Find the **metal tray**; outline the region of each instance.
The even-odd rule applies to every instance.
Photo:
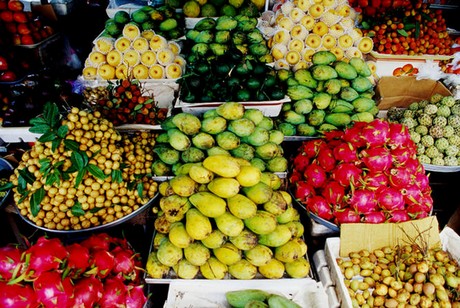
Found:
[[[86,232],[90,232],[108,229],[108,228],[116,226],[128,221],[142,213],[146,210],[149,209],[158,197],[160,193],[158,193],[145,204],[140,207],[136,210],[129,214],[123,217],[106,224],[96,226],[84,229],[78,230],[59,230],[49,229],[44,227],[38,226],[33,222],[26,218],[25,216],[18,214],[24,221],[33,227],[48,232],[52,233],[67,234],[80,234]]]
[[[439,172],[444,173],[448,173],[459,172],[460,170],[460,166],[444,166],[429,164],[423,164],[424,167],[426,171]]]

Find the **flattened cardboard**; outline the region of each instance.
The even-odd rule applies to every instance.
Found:
[[[416,243],[420,243],[418,239],[422,238],[428,243],[428,247],[433,247],[440,245],[439,224],[435,215],[421,219],[398,223],[368,224],[364,223],[342,224],[340,234],[340,256],[345,257],[351,252],[355,252],[364,249],[371,251],[377,249],[387,246],[393,247],[397,245],[401,245],[413,243],[413,239],[417,239]],[[423,237],[417,237],[421,233]]]
[[[412,103],[427,99],[428,99],[433,95],[438,93],[444,96],[450,96],[452,94],[441,82],[429,79],[425,79],[417,80],[415,76],[403,76],[397,77],[391,76],[387,76],[379,79],[378,83],[375,90],[376,92],[376,97],[377,105],[380,110],[386,110],[393,106],[402,108],[407,107]]]

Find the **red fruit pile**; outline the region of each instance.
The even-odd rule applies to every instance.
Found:
[[[384,0],[350,0],[349,3],[356,10],[362,12],[363,16],[361,23],[363,30],[363,34],[373,38],[374,44],[374,50],[384,54],[415,55],[425,54],[434,55],[452,55],[451,47],[453,42],[447,31],[446,22],[442,15],[442,10],[433,10],[429,8],[429,4],[422,0],[398,0],[394,1]]]
[[[52,26],[44,20],[43,16],[30,12],[24,12],[24,4],[18,0],[0,0],[0,33],[4,32],[10,36],[10,42],[14,45],[32,45],[38,43],[55,33]]]
[[[305,141],[293,159],[293,171],[289,179],[296,199],[305,206],[309,212],[335,224],[364,222],[369,223],[398,222],[427,217],[432,209],[431,187],[423,166],[416,157],[416,145],[411,139],[407,128],[400,124],[387,122],[381,119],[377,119],[369,123],[358,122],[344,131],[335,131],[326,134],[325,138]]]
[[[7,246],[0,248],[0,307],[26,307],[30,308],[39,307],[143,307],[147,299],[140,284],[140,256],[132,250],[126,240],[112,237],[104,233],[93,235],[79,243],[65,245],[57,238],[49,239],[42,237],[33,245],[24,250],[17,247]]]
[[[152,95],[143,95],[143,90],[139,81],[132,79],[125,79],[123,80],[118,80],[116,84],[109,84],[107,97],[98,99],[94,106],[95,109],[100,111],[102,115],[110,121],[116,126],[124,124],[159,124],[166,118],[167,112],[167,108],[158,108]],[[86,88],[84,95],[86,97],[91,97],[91,88]]]

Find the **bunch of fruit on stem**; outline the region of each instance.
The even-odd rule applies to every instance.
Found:
[[[407,109],[403,108],[391,107],[388,111],[387,116],[389,120],[401,123],[408,128],[412,139],[417,146],[417,156],[421,163],[443,166],[460,166],[460,103],[452,96],[443,96],[440,94],[434,94],[430,99],[411,103]]]
[[[335,224],[364,222],[368,223],[399,222],[422,218],[429,215],[433,206],[429,181],[423,166],[416,157],[416,145],[411,139],[408,129],[401,124],[387,122],[381,119],[377,119],[369,123],[356,121],[353,126],[343,131],[328,132],[324,138],[304,142],[298,153],[293,159],[293,171],[290,177],[290,181],[296,199],[305,206],[308,211]]]
[[[112,222],[131,213],[154,197],[157,192],[157,183],[150,177],[153,158],[151,154],[155,136],[146,132],[138,133],[135,137],[121,134],[114,130],[112,123],[101,117],[100,111],[92,113],[74,108],[62,119],[56,105],[49,103],[45,106],[43,116],[32,119],[30,132],[42,134],[30,150],[24,153],[19,164],[10,178],[15,200],[19,213],[37,225],[48,229],[67,230],[79,230]]]
[[[140,255],[134,251],[126,240],[110,236],[104,233],[92,235],[81,241],[65,245],[60,239],[41,237],[34,243],[25,248],[11,245],[0,248],[0,306],[5,307],[27,307],[31,308],[44,307],[126,307],[139,308],[143,307],[147,300],[140,282],[141,268],[141,262]]]
[[[5,44],[22,45],[32,45],[40,42],[54,34],[54,29],[50,24],[42,15],[32,12],[28,12],[24,11],[24,4],[18,0],[0,0],[0,32],[2,34],[1,28],[4,28],[9,40],[4,42]]]
[[[277,127],[287,136],[297,135],[304,136],[315,136],[323,132],[345,127],[355,121],[363,121],[370,122],[379,111],[373,99],[374,91],[374,86],[370,68],[362,58],[354,57],[347,62],[343,60],[337,60],[336,56],[330,51],[318,51],[312,55],[312,65],[307,68],[293,72],[289,70],[279,70],[277,74],[279,79],[283,80],[287,87],[287,94],[291,99],[291,103],[285,103],[277,120]]]
[[[177,39],[184,34],[184,19],[182,14],[177,12],[174,8],[168,5],[163,5],[158,7],[148,6],[144,6],[135,10],[130,15],[127,11],[120,10],[115,13],[113,17],[106,20],[102,36],[107,36],[117,39],[122,35],[122,31],[125,25],[129,23],[134,23],[143,31],[149,30],[168,39],[168,40]]]
[[[429,54],[430,55],[448,55],[452,54],[451,47],[453,42],[447,31],[446,22],[442,15],[442,10],[431,10],[428,4],[421,0],[415,1],[406,1],[396,7],[390,7],[387,9],[381,6],[377,7],[375,14],[366,15],[367,10],[363,9],[364,14],[361,23],[364,35],[372,37],[374,41],[374,50],[380,53],[388,54],[411,55]],[[381,1],[382,5],[386,1]]]
[[[110,84],[106,87],[99,87],[93,88],[87,87],[83,92],[84,97],[93,109],[100,112],[102,116],[111,122],[116,126],[124,124],[156,124],[160,123],[166,118],[167,108],[159,108],[154,100],[154,96],[146,94],[142,87],[141,83],[137,80],[129,79],[117,80],[114,84]]]
[[[186,113],[180,113],[168,118],[162,124],[162,128],[166,131],[157,136],[153,150],[158,157],[153,164],[152,169],[153,173],[158,176],[168,175],[172,173],[178,175],[183,173],[187,174],[190,167],[194,165],[200,165],[206,157],[219,154],[247,160],[261,171],[282,172],[286,171],[288,162],[283,155],[284,151],[281,145],[285,136],[278,130],[274,129],[274,124],[272,119],[263,115],[262,111],[255,109],[245,109],[241,103],[228,102],[206,112],[202,118]]]
[[[406,244],[401,246],[393,247],[388,246],[370,251],[364,249],[360,251],[350,253],[348,258],[337,258],[338,265],[344,277],[344,283],[350,295],[353,307],[397,307],[401,306],[422,307],[459,307],[460,301],[459,294],[460,270],[457,262],[450,257],[448,253],[437,247],[427,247],[414,244],[410,245]]]
[[[258,168],[251,165],[249,161],[225,155],[214,155],[205,159],[201,165],[192,166],[186,174],[179,175],[168,181],[163,182],[158,186],[162,197],[159,203],[158,216],[154,222],[156,233],[153,244],[154,249],[150,254],[146,266],[147,273],[154,278],[176,277],[186,279],[201,277],[208,279],[223,279],[232,277],[238,279],[254,279],[257,275],[271,279],[280,279],[286,275],[293,278],[303,278],[309,275],[310,265],[306,256],[307,246],[303,238],[304,229],[299,214],[292,204],[291,196],[281,189],[281,179],[275,174],[268,172],[262,173]]]

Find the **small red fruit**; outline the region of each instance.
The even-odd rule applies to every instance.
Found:
[[[22,35],[26,35],[31,33],[31,31],[28,25],[29,24],[23,23],[22,23],[18,25],[17,28],[18,33]]]
[[[5,27],[8,32],[11,33],[17,33],[17,28],[16,23],[12,22],[7,22],[6,24],[5,22]]]
[[[14,11],[23,11],[24,7],[24,5],[21,1],[17,0],[10,0],[7,5],[9,10]]]
[[[21,44],[24,45],[32,45],[34,44],[34,40],[32,36],[30,35],[21,35]]]
[[[0,71],[4,71],[8,70],[8,62],[5,57],[0,56]]]
[[[1,12],[0,13],[0,19],[7,23],[13,21],[13,13],[10,11],[5,10]]]
[[[0,81],[4,81],[9,82],[16,80],[16,74],[12,71],[6,71],[2,73],[1,73],[0,77]]]
[[[13,13],[13,20],[18,23],[27,23],[28,21],[28,19],[25,13],[21,11],[17,11]]]

